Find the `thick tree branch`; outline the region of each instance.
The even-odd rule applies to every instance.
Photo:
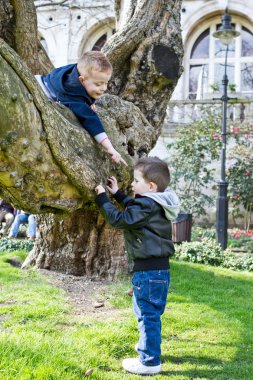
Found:
[[[0,0],[0,37],[22,57],[30,69],[32,73],[36,74],[49,72],[53,67],[53,66],[45,51],[39,42],[37,31],[37,20],[36,11],[33,0],[19,1],[21,0]]]
[[[24,2],[20,2],[20,0],[11,0],[15,16],[15,27],[14,31],[15,37],[15,50],[24,60],[30,69],[34,74],[39,70],[40,66],[38,54],[37,33],[37,25],[36,10],[33,0],[27,0]]]
[[[150,1],[146,0],[138,0],[130,5],[132,8],[128,10],[128,16],[127,21],[122,22],[121,27],[118,31],[108,42],[104,48],[104,51],[108,56],[114,67],[114,72],[110,87],[111,92],[120,96],[127,100],[135,103],[145,115],[150,123],[156,128],[156,139],[160,133],[165,114],[167,103],[174,89],[182,70],[182,65],[183,52],[180,30],[180,16],[181,0],[170,2],[163,0]]]

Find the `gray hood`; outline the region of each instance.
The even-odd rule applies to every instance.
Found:
[[[153,192],[141,194],[144,196],[152,199],[160,205],[164,209],[166,218],[171,221],[175,219],[177,216],[180,210],[180,204],[179,199],[175,192],[169,188],[168,188],[163,192]]]

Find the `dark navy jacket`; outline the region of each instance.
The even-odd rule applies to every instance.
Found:
[[[43,83],[50,93],[52,99],[61,103],[70,109],[76,116],[82,125],[92,137],[104,132],[105,132],[104,128],[98,116],[90,107],[94,102],[95,100],[88,95],[85,89],[78,79],[79,75],[76,64],[72,64],[55,69],[47,75],[41,77]]]
[[[168,269],[169,265],[169,257],[174,254],[174,246],[172,240],[172,232],[171,221],[166,218],[163,208],[154,200],[145,196],[139,196],[137,195],[135,199],[124,194],[119,189],[113,197],[124,206],[124,211],[119,211],[107,197],[106,193],[102,193],[97,196],[95,200],[99,208],[107,223],[115,228],[124,230],[125,246],[130,261],[134,261],[134,271]]]

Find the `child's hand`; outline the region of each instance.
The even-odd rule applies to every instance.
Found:
[[[113,162],[120,163],[122,162],[125,166],[129,166],[128,165],[123,159],[119,153],[115,150],[111,143],[109,139],[107,137],[101,144],[102,146],[109,155],[110,155]]]
[[[117,179],[113,176],[112,176],[108,178],[108,185],[106,187],[110,192],[110,193],[114,194],[118,191],[119,187],[118,189]]]
[[[105,192],[105,190],[103,186],[102,185],[98,185],[95,189],[95,190],[98,195],[104,192]]]
[[[94,102],[90,107],[95,113],[96,111],[96,107]]]
[[[108,150],[109,155],[110,155],[113,162],[117,163],[121,163],[122,162],[125,166],[129,166],[128,165],[124,159],[122,157],[119,152],[117,152],[113,147],[109,152]]]

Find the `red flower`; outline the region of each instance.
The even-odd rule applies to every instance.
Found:
[[[250,176],[251,172],[250,174],[250,170],[247,169],[246,172],[246,176]]]

